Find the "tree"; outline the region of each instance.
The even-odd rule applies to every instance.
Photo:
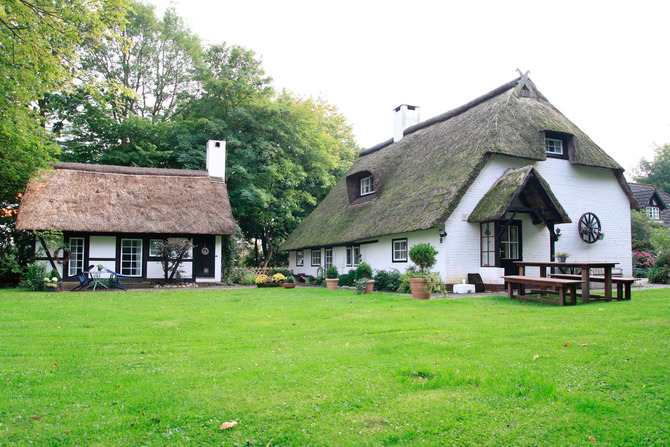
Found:
[[[60,90],[67,87],[75,75],[79,66],[78,49],[83,37],[97,42],[110,35],[110,29],[122,23],[126,8],[125,0],[72,0],[64,1],[30,0],[0,0],[0,139],[3,143],[0,153],[0,203],[14,202],[28,180],[38,168],[43,167],[58,153],[58,148],[44,128],[45,120],[39,107],[39,102],[46,92]]]
[[[174,279],[184,259],[187,259],[192,254],[193,245],[189,239],[183,239],[170,239],[163,241],[156,246],[157,250],[157,256],[160,260],[164,273],[164,278],[167,282],[168,279]]]
[[[655,149],[655,155],[652,161],[642,159],[634,172],[634,179],[638,182],[652,185],[662,190],[667,193],[670,193],[670,144],[666,144],[661,147],[657,146]]]

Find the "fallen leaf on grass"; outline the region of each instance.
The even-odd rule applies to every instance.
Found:
[[[237,421],[232,421],[230,422],[225,422],[221,425],[220,430],[224,430],[226,429],[233,428],[237,423]]]
[[[569,342],[567,342],[562,346],[565,347],[569,347],[570,343],[569,345]]]
[[[533,358],[533,360],[537,360],[540,356],[541,355],[535,355]]]
[[[596,442],[596,438],[593,436],[589,436],[589,438],[588,439],[593,442]]]
[[[31,415],[30,417],[35,420],[40,420],[41,418],[41,416],[39,415]]]
[[[583,344],[578,345],[581,347],[587,346],[587,343],[585,343]]]

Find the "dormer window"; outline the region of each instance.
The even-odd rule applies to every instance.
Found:
[[[656,220],[660,220],[660,208],[657,206],[647,206],[646,209],[647,214],[651,219]]]
[[[374,192],[374,187],[373,176],[369,176],[360,179],[360,196],[363,196],[371,194]]]
[[[545,149],[547,154],[562,156],[564,155],[563,141],[558,139],[549,138],[545,138]]]

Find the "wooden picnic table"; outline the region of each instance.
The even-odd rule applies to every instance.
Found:
[[[525,267],[540,267],[540,277],[544,278],[548,277],[547,268],[577,268],[581,269],[582,281],[582,303],[588,303],[593,298],[606,300],[608,301],[612,299],[612,268],[619,263],[586,261],[584,262],[566,262],[544,261],[515,261],[520,270],[519,275],[524,277],[525,273]],[[603,269],[604,273],[603,279],[605,292],[603,297],[595,296],[591,296],[590,291],[591,273],[591,269]]]

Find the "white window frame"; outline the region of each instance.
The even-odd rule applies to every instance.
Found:
[[[346,249],[346,265],[347,267],[351,267],[353,264],[353,246],[347,246]]]
[[[406,237],[402,239],[392,239],[392,262],[408,262],[408,242]]]
[[[481,267],[496,267],[495,234],[495,222],[485,222],[480,224],[480,251]]]
[[[158,250],[155,246],[156,243],[161,244],[165,241],[162,239],[151,239],[149,242],[149,257],[157,257],[160,255]]]
[[[311,252],[311,266],[321,266],[321,249],[312,249]],[[314,255],[318,255],[318,257],[316,256]]]
[[[518,260],[519,258],[520,249],[519,228],[514,225],[510,225],[501,237],[501,251],[500,260]]]
[[[69,240],[69,245],[70,255],[68,263],[68,276],[74,276],[84,271],[84,264],[85,238],[81,237],[70,237]]]
[[[304,266],[304,251],[302,250],[297,250],[296,253],[296,266]]]
[[[358,266],[360,263],[361,254],[360,253],[360,246],[353,246],[353,266]]]
[[[333,254],[333,249],[331,248],[327,248],[323,251],[325,251],[325,261],[324,268],[327,269],[333,266],[333,259],[334,261]]]
[[[654,220],[660,220],[660,208],[656,206],[647,206],[646,208],[646,212],[649,217]]]
[[[373,176],[369,176],[360,179],[360,196],[363,196],[368,195],[374,193],[374,187]]]
[[[547,154],[564,156],[564,152],[563,141],[559,139],[553,138],[545,138],[545,150]]]
[[[121,239],[121,248],[120,252],[121,262],[120,274],[134,277],[142,277],[143,257],[143,239],[132,239]],[[139,251],[133,250],[127,253],[126,248],[131,248],[135,249],[139,247]],[[139,243],[138,245],[134,244],[131,246],[126,246],[126,242]],[[128,260],[124,259],[126,255],[130,257]]]

